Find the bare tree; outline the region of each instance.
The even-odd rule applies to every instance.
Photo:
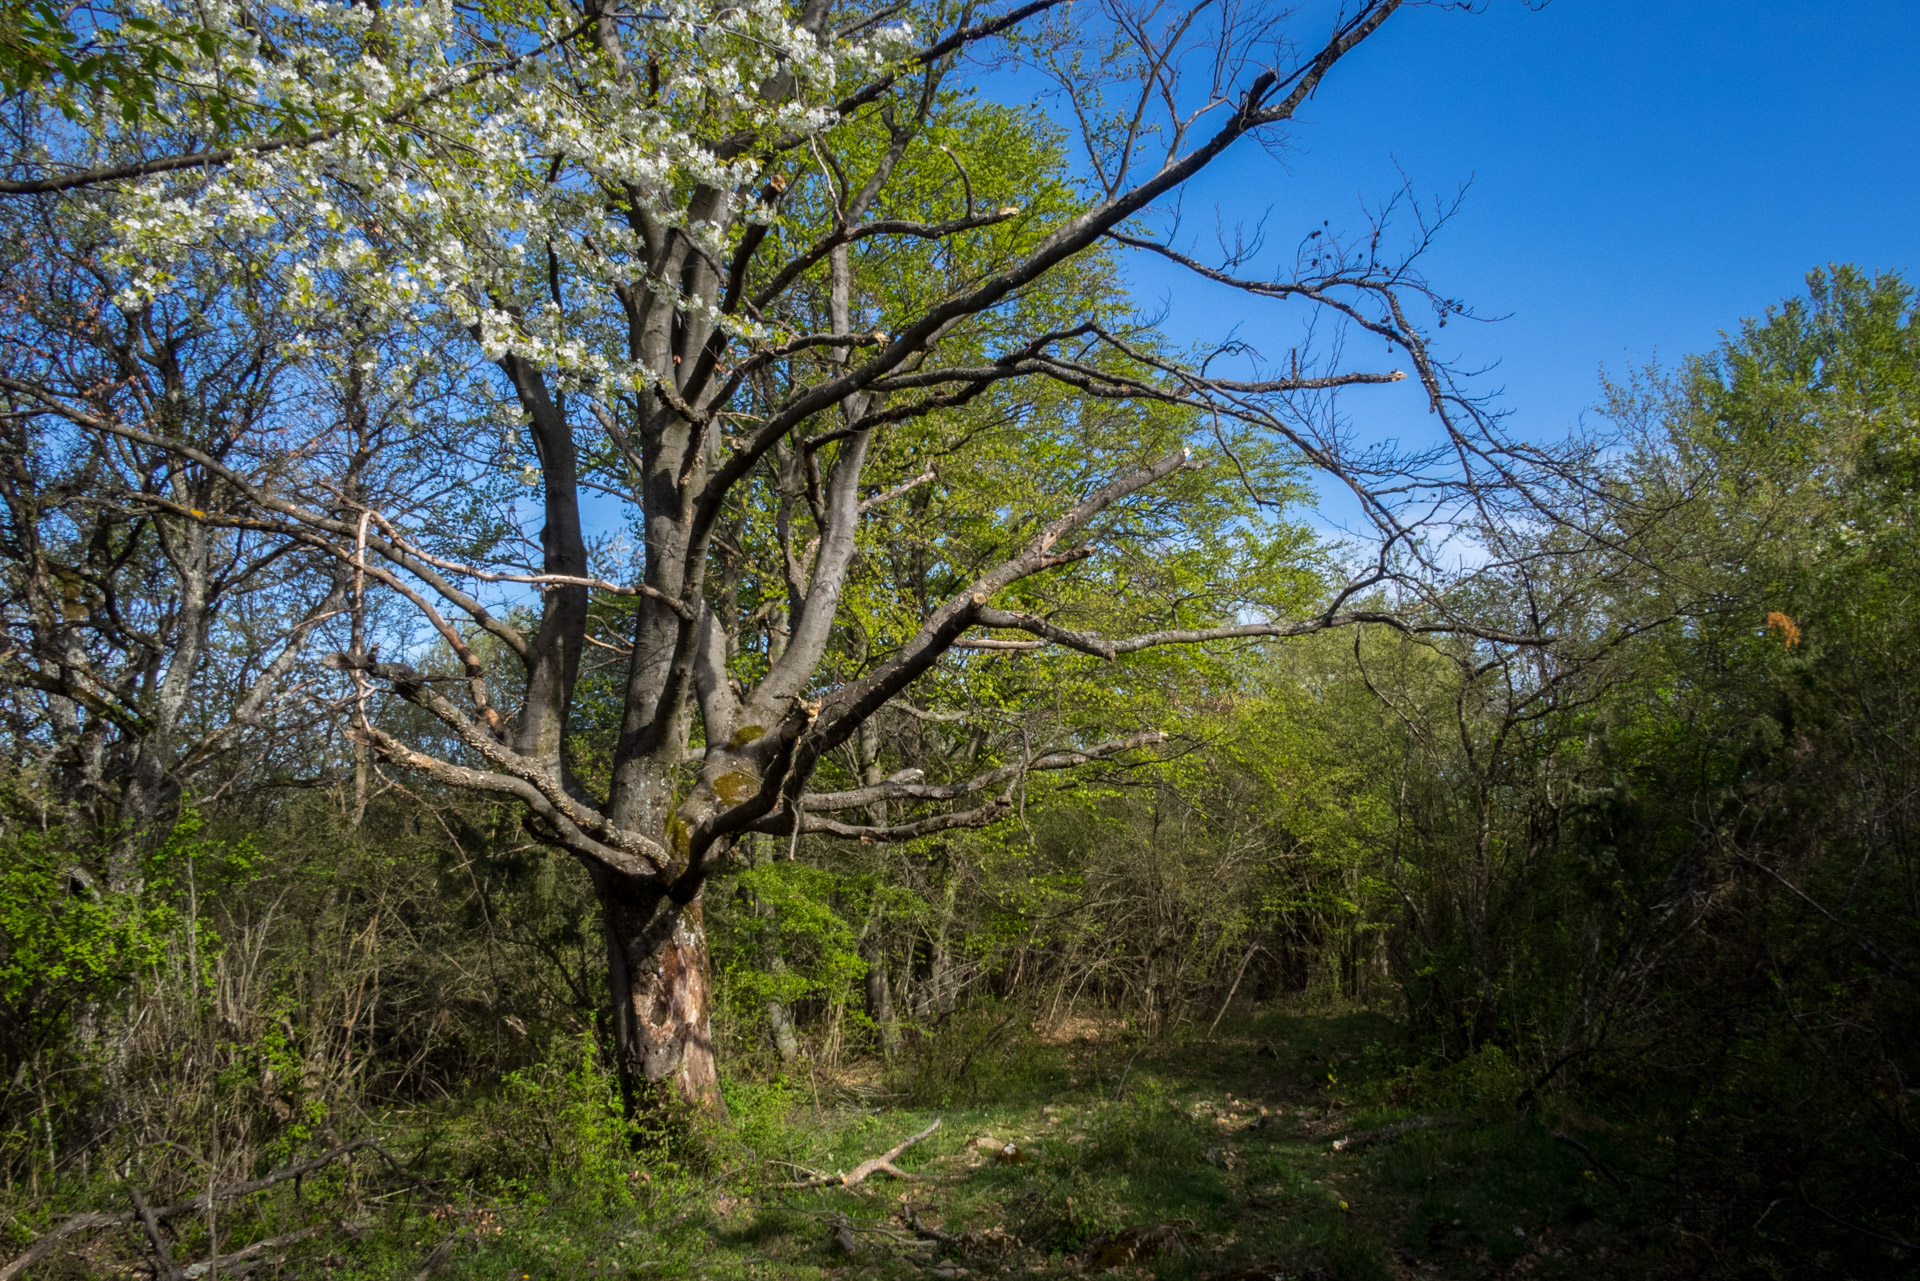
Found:
[[[292,370],[279,349],[288,335],[271,324],[226,324],[235,314],[271,315],[271,300],[245,279],[139,306],[115,306],[116,282],[82,211],[39,203],[8,209],[9,249],[0,260],[0,305],[7,337],[0,349],[0,575],[1,682],[8,690],[7,742],[15,770],[45,775],[78,855],[90,846],[106,850],[105,888],[137,889],[140,854],[165,832],[185,790],[208,796],[270,771],[291,733],[314,717],[305,700],[286,701],[306,643],[326,620],[344,611],[346,576],[295,543],[207,518],[232,511],[236,494],[221,474],[250,452],[243,442],[284,415]],[[217,466],[202,466],[170,448],[144,446],[100,428],[103,416],[191,446]]]

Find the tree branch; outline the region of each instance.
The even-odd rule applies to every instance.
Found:
[[[450,787],[511,797],[524,803],[531,811],[551,825],[572,852],[590,857],[628,875],[652,877],[661,874],[665,858],[646,859],[599,842],[582,830],[532,782],[506,773],[477,770],[445,762],[417,750],[372,725],[354,732],[364,735],[370,745],[395,764]]]
[[[877,783],[847,792],[803,794],[800,804],[803,811],[834,811],[862,807],[889,800],[953,800],[1023,777],[1028,771],[1069,769],[1166,740],[1164,731],[1149,730],[1084,749],[1064,748],[1052,749],[1027,762],[1014,762],[957,783],[933,785],[919,782],[920,770],[907,771]]]
[[[522,786],[502,785],[501,778],[523,786],[539,797],[543,816],[566,834],[580,833],[584,842],[580,850],[632,874],[637,861],[647,874],[660,874],[668,864],[667,851],[651,838],[618,827],[603,815],[568,793],[562,782],[540,762],[516,752],[490,735],[429,687],[428,678],[406,664],[377,661],[366,655],[332,654],[325,661],[337,670],[363,672],[388,682],[395,693],[434,715],[457,735],[466,746],[501,771],[498,775],[456,767],[404,746],[398,740],[367,726],[381,748],[398,762],[459,785],[510,793],[534,804]],[[609,844],[623,856],[607,861],[604,850]]]
[[[1157,646],[1205,643],[1219,640],[1304,636],[1347,626],[1378,624],[1410,636],[1446,634],[1468,636],[1493,643],[1534,647],[1552,643],[1548,637],[1510,632],[1461,621],[1418,622],[1384,611],[1352,611],[1326,614],[1298,621],[1228,625],[1208,628],[1164,630],[1111,640],[1092,633],[1071,630],[1030,614],[983,608],[974,613],[979,626],[1027,632],[1042,639],[1030,642],[970,638],[957,643],[970,648],[1032,649],[1049,642],[1108,660]]]
[[[124,165],[92,168],[56,177],[28,180],[0,180],[0,196],[54,193],[116,181],[223,165],[243,156],[262,156],[289,149],[302,149],[336,139],[354,125],[351,117],[343,122],[306,133]],[[375,132],[399,123],[424,106],[483,79],[515,69],[522,64],[576,38],[594,24],[591,19],[560,36],[549,38],[527,52],[473,69],[374,119]]]
[[[846,1173],[835,1175],[815,1175],[809,1179],[773,1185],[777,1189],[794,1190],[833,1186],[855,1186],[874,1173],[884,1171],[904,1180],[912,1177],[891,1164],[909,1148],[929,1137],[940,1128],[941,1119],[937,1118],[929,1125],[879,1156],[870,1158]]]

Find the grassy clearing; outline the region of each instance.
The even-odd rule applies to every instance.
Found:
[[[255,1207],[222,1250],[271,1233],[323,1204],[356,1203],[346,1227],[281,1251],[281,1275],[351,1278],[438,1276],[517,1281],[610,1277],[849,1278],[1112,1275],[1165,1278],[1642,1277],[1675,1270],[1675,1242],[1635,1219],[1636,1206],[1586,1154],[1553,1135],[1568,1122],[1514,1116],[1496,1065],[1427,1076],[1397,1066],[1389,1020],[1366,1014],[1270,1014],[1212,1040],[1155,1048],[1112,1028],[1010,1045],[944,1082],[924,1069],[895,1076],[908,1097],[886,1097],[879,1081],[733,1082],[734,1125],[719,1133],[665,1135],[643,1160],[632,1157],[575,1070],[542,1083],[521,1081],[476,1115],[415,1132],[394,1145],[410,1168],[439,1170],[428,1186],[354,1195],[353,1174],[341,1170]],[[898,1158],[910,1182],[878,1173],[859,1186],[792,1191],[775,1186],[806,1171],[843,1172],[939,1119],[941,1128]],[[129,1233],[37,1275],[134,1271],[142,1243]],[[205,1258],[191,1224],[181,1235],[179,1259]]]
[[[996,1069],[949,1079],[943,1107],[891,1101],[839,1085],[735,1086],[736,1128],[719,1143],[704,1185],[685,1175],[678,1194],[587,1240],[531,1242],[523,1231],[474,1240],[448,1270],[462,1276],[706,1275],[718,1278],[1127,1275],[1163,1278],[1335,1278],[1653,1275],[1669,1242],[1634,1222],[1634,1206],[1575,1148],[1554,1138],[1555,1123],[1487,1110],[1499,1082],[1485,1067],[1427,1080],[1401,1070],[1389,1049],[1395,1028],[1378,1015],[1269,1015],[1209,1043],[1185,1042],[1157,1052],[1130,1036],[1090,1028],[1052,1045],[1021,1044],[996,1058]],[[911,1182],[876,1175],[857,1187],[785,1192],[770,1185],[804,1170],[844,1172],[938,1119],[942,1128],[899,1158]],[[1433,1113],[1439,1103],[1452,1123],[1417,1126],[1368,1144],[1366,1134]],[[940,1086],[923,1073],[905,1080],[920,1093]],[[1335,1152],[1334,1141],[1358,1133],[1360,1146]]]

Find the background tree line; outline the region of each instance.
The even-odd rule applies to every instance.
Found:
[[[1607,393],[1625,437],[1608,479],[1662,508],[1662,528],[1625,579],[1594,587],[1596,613],[1617,593],[1669,598],[1676,620],[1591,654],[1489,667],[1466,644],[1421,643],[1375,627],[1154,667],[1132,693],[1095,660],[1047,673],[1047,687],[1094,716],[1147,696],[1179,709],[1169,759],[1072,775],[1033,773],[1006,823],[892,846],[762,837],[710,894],[723,1061],[740,1081],[879,1064],[868,1090],[949,1100],[986,1087],[1032,1031],[1091,1015],[1202,1043],[1222,1012],[1294,994],[1399,1008],[1418,1054],[1498,1072],[1516,1108],[1553,1096],[1628,1113],[1662,1144],[1659,1168],[1736,1238],[1772,1203],[1777,1227],[1850,1258],[1904,1232],[1911,1211],[1914,930],[1910,652],[1916,370],[1911,289],[1840,268],[1704,357]],[[153,1182],[186,1178],[211,1143],[233,1167],[349,1133],[396,1108],[480,1106],[504,1078],[606,1037],[597,917],[588,891],[553,853],[529,842],[510,808],[393,779],[355,799],[351,756],[290,753],[288,773],[177,812],[129,886],[110,881],[114,847],[60,800],[60,765],[17,727],[7,809],[6,1102],[9,1185],[23,1191],[138,1157]],[[866,750],[892,764],[981,749],[932,714],[906,717]],[[995,653],[967,683],[975,696],[1026,674]],[[1045,732],[1059,711],[1011,712],[1001,741]],[[14,726],[34,725],[34,692],[13,688]]]

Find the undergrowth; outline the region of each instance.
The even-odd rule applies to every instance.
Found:
[[[736,1074],[726,1082],[727,1125],[683,1112],[637,1127],[621,1119],[616,1088],[587,1039],[555,1041],[539,1064],[511,1073],[477,1101],[381,1115],[380,1144],[248,1199],[172,1221],[163,1236],[176,1263],[206,1259],[214,1230],[224,1256],[260,1241],[280,1241],[251,1261],[253,1276],[553,1278],[1073,1275],[1091,1272],[1166,1278],[1610,1277],[1681,1276],[1704,1264],[1667,1188],[1643,1175],[1632,1135],[1566,1110],[1514,1108],[1516,1073],[1492,1052],[1450,1065],[1407,1064],[1395,1023],[1374,1013],[1265,1013],[1213,1038],[1140,1038],[1117,1024],[1063,1043],[1006,1026],[1006,1010],[981,1006],[934,1052],[908,1053],[876,1075]],[[106,1171],[10,1206],[4,1231],[10,1256],[73,1210],[122,1208],[138,1173]],[[152,1272],[151,1241],[132,1226],[86,1234],[30,1272],[36,1280]],[[910,1182],[878,1174],[855,1187],[784,1188],[779,1185],[851,1169],[938,1119],[940,1128],[896,1159]]]

